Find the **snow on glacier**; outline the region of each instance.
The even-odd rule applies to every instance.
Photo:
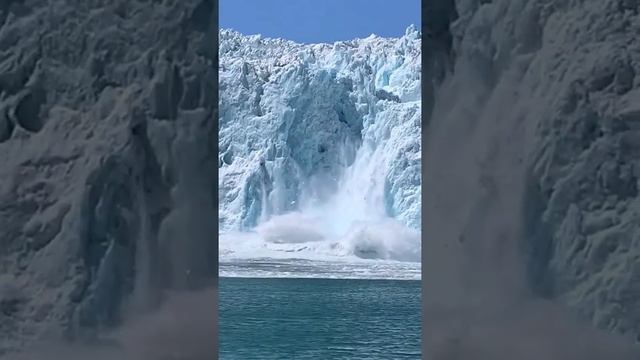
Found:
[[[421,129],[420,50],[421,35],[415,26],[410,26],[401,38],[383,38],[373,35],[366,38],[327,44],[304,45],[281,39],[269,39],[256,35],[246,36],[232,30],[220,30],[219,198],[220,252],[221,260],[259,258],[348,259],[352,261],[367,259],[420,262]]]

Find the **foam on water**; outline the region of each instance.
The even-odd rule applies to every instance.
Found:
[[[316,261],[296,259],[253,259],[241,261],[228,261],[220,264],[220,276],[225,277],[262,278],[311,278],[334,279],[368,279],[401,280],[420,280],[421,267],[419,263],[384,261],[357,261],[351,262],[329,261]]]

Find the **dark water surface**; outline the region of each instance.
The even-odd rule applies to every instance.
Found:
[[[421,281],[321,279],[300,279],[282,278],[278,279],[220,278],[219,297],[220,301],[219,316],[220,360],[286,359],[420,359],[420,337],[421,333],[420,306]]]

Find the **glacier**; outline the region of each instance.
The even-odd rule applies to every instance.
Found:
[[[265,38],[259,35],[244,35],[229,29],[219,30],[219,203],[220,259],[245,258],[290,258],[293,251],[300,258],[318,260],[345,258],[420,262],[421,185],[421,32],[411,24],[400,38],[383,38],[376,35],[332,44],[299,44],[288,40]]]
[[[637,305],[639,277],[640,172],[638,113],[633,110],[639,102],[640,49],[636,34],[640,27],[640,1],[472,0],[436,0],[423,3],[424,86],[425,103],[423,201],[423,290],[423,322],[425,358],[439,359],[639,359],[640,309]]]
[[[215,185],[216,171],[217,51],[216,0],[190,0],[168,3],[132,1],[89,2],[74,0],[30,1],[4,1],[0,3],[0,215],[0,359],[30,359],[156,359],[179,350],[188,358],[213,358],[217,352],[215,316],[217,262]],[[116,349],[96,345],[104,338],[114,340]]]

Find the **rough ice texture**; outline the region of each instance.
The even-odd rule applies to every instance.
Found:
[[[428,302],[491,311],[530,295],[562,305],[595,328],[636,338],[640,335],[640,199],[638,195],[640,172],[640,44],[636,35],[640,30],[640,2],[623,0],[581,1],[525,0],[431,1],[425,16],[425,69],[428,75],[425,80],[427,135],[424,188],[425,193],[424,263]],[[529,337],[528,345],[523,342],[520,352],[528,346],[539,349],[530,353],[554,358],[578,358],[578,348],[589,341],[566,329],[552,342],[552,332]],[[603,354],[590,353],[579,358],[617,358],[613,349],[598,342]],[[516,344],[515,333],[504,329],[502,341]],[[539,311],[540,307],[522,305],[522,314]],[[493,341],[496,349],[505,344],[485,338],[485,345]],[[501,313],[496,319],[518,315]]]
[[[299,209],[305,195],[317,191],[317,183],[327,184],[338,181],[344,169],[353,163],[356,150],[362,146],[382,149],[380,167],[384,173],[384,207],[387,214],[414,228],[420,227],[420,115],[420,63],[420,32],[412,25],[401,38],[381,38],[373,35],[367,38],[328,44],[303,45],[280,39],[267,39],[257,35],[246,36],[231,30],[220,30],[220,129],[219,170],[220,226],[222,231],[252,228],[266,217]]]
[[[20,347],[33,339],[64,334],[72,338],[90,334],[92,330],[118,325],[125,305],[146,308],[159,298],[160,289],[194,287],[216,273],[215,219],[215,97],[216,71],[214,8],[213,1],[118,1],[29,0],[0,2],[0,353]]]

